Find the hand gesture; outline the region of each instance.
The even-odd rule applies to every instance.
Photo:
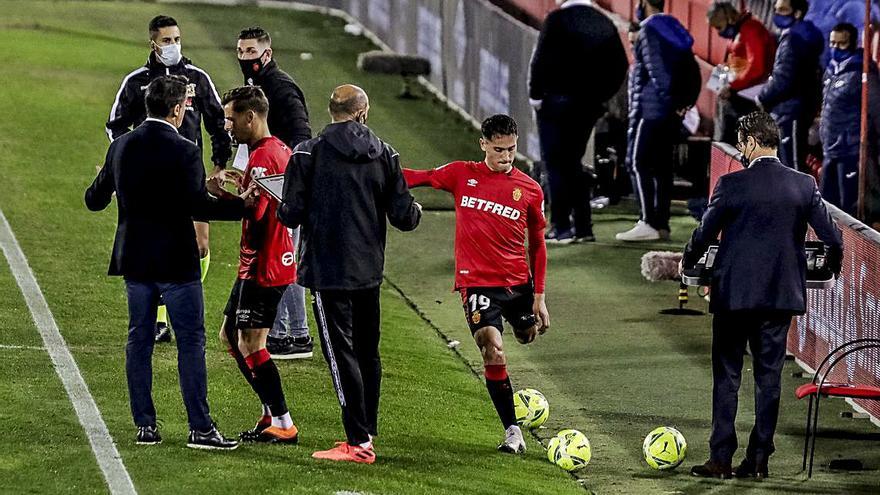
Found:
[[[252,182],[247,189],[242,192],[238,197],[244,201],[246,208],[251,208],[255,206],[259,198],[259,191],[257,188],[256,182]]]

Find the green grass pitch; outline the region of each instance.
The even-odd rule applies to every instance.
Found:
[[[836,457],[859,457],[870,470],[847,474],[820,469],[810,482],[799,472],[804,404],[793,400],[796,365],[786,365],[779,433],[769,481],[717,483],[690,479],[686,467],[706,459],[710,418],[709,317],[661,317],[656,311],[676,303],[676,284],[644,282],[638,272],[638,259],[648,247],[632,248],[608,240],[634,220],[632,212],[614,208],[596,216],[599,243],[551,249],[547,297],[553,323],[550,332],[530,347],[507,341],[514,386],[539,388],[550,400],[551,418],[535,437],[544,442],[560,428],[578,428],[591,439],[594,460],[575,479],[547,462],[541,445],[533,438],[523,459],[495,453],[501,430],[481,380],[472,370],[479,370],[479,357],[463,321],[459,297],[451,292],[453,217],[449,211],[426,211],[422,225],[414,234],[390,233],[387,261],[388,284],[383,292],[383,391],[377,465],[356,466],[314,461],[309,454],[342,438],[339,414],[326,366],[318,355],[308,362],[280,363],[283,381],[303,437],[299,446],[245,446],[232,453],[204,453],[185,449],[186,424],[176,376],[176,351],[159,345],[154,360],[154,391],[165,443],[144,449],[134,445],[123,368],[127,315],[121,281],[105,276],[115,223],[115,209],[94,215],[84,208],[81,198],[108,146],[103,126],[122,77],[145,61],[147,50],[146,22],[158,12],[175,16],[181,24],[184,54],[211,74],[220,92],[242,83],[233,49],[238,29],[258,23],[272,32],[276,59],[299,81],[307,97],[315,131],[329,123],[324,104],[333,86],[347,81],[362,85],[372,97],[371,127],[400,151],[405,166],[427,167],[455,159],[480,159],[474,129],[431,100],[396,100],[400,80],[361,74],[355,68],[356,54],[373,48],[366,40],[342,34],[343,21],[318,15],[247,7],[216,7],[125,2],[41,2],[0,0],[0,98],[6,112],[0,122],[0,207],[7,216],[140,493],[335,493],[340,490],[377,494],[738,493],[880,493],[880,432],[866,422],[838,418],[849,407],[838,401],[824,402],[817,462],[823,464]],[[102,475],[5,262],[0,269],[0,493],[107,493]],[[205,287],[208,334],[209,399],[214,417],[228,435],[250,427],[258,411],[255,398],[214,336],[236,271],[239,226],[229,223],[212,224],[212,265]],[[689,458],[679,470],[664,474],[650,470],[641,458],[641,438],[658,425],[676,426],[689,440]],[[741,402],[740,437],[747,438],[753,398],[749,373],[745,372]],[[679,215],[674,221],[674,242],[650,248],[676,249],[684,243],[695,222]],[[446,194],[418,189],[419,201],[436,210],[452,206]],[[445,339],[461,341],[457,350],[448,350]],[[705,303],[694,298],[690,306],[705,310]]]

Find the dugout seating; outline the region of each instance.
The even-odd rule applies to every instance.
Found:
[[[797,388],[795,394],[798,399],[809,398],[809,402],[806,423],[802,470],[808,470],[808,477],[812,477],[819,413],[819,405],[821,397],[834,397],[880,401],[880,387],[850,383],[837,383],[829,382],[828,378],[835,366],[850,355],[868,349],[880,349],[880,339],[872,338],[863,338],[851,341],[841,345],[831,351],[818,366],[811,382]]]

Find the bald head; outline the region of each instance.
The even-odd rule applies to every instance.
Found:
[[[357,86],[348,84],[337,87],[332,93],[329,104],[329,111],[334,122],[340,122],[352,120],[365,123],[369,107],[369,102],[368,97],[364,90]]]

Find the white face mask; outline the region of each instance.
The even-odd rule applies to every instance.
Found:
[[[182,57],[181,48],[181,44],[177,43],[159,47],[159,54],[157,54],[157,59],[164,65],[170,67],[178,64]]]

